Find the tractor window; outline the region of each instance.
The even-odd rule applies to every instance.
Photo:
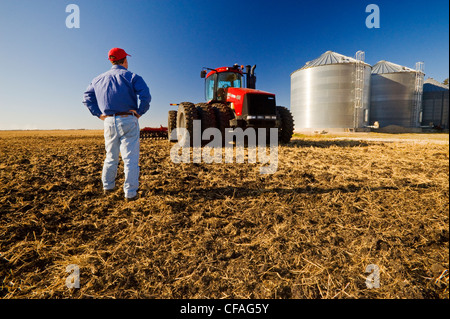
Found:
[[[226,88],[231,87],[241,87],[241,80],[242,76],[238,73],[232,72],[224,72],[218,74],[217,95],[217,100],[221,101],[225,101],[226,99]]]
[[[226,99],[225,93],[225,89],[229,87],[238,87],[238,88],[242,87],[242,75],[238,73],[234,72],[224,72],[218,73],[212,75],[206,79],[205,84],[205,97],[207,101],[215,99],[219,101],[225,101]],[[215,91],[217,91],[215,95]]]
[[[206,100],[209,101],[213,99],[214,97],[214,83],[216,78],[216,74],[215,74],[213,75],[212,75],[206,79],[205,86],[206,91],[205,94]]]
[[[242,77],[239,73],[231,72],[224,72],[218,74],[218,88],[237,87],[241,87]]]

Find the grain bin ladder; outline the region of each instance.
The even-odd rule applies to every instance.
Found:
[[[364,77],[365,67],[363,63],[365,58],[365,54],[364,51],[357,51],[355,57],[356,62],[355,67],[356,67],[355,74],[355,96],[354,119],[354,128],[358,128],[358,121],[360,110],[362,107],[363,102],[364,82]]]
[[[411,121],[411,127],[415,127],[420,125],[422,121],[422,99],[423,93],[424,71],[424,62],[417,62],[415,66],[416,72],[415,81],[414,98]]]

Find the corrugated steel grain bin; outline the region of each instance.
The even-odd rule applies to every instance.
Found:
[[[369,116],[369,105],[371,70],[371,66],[360,59],[351,58],[328,50],[318,58],[309,62],[304,66],[291,74],[291,111],[293,115],[295,124],[295,132],[311,129],[352,129],[362,127],[368,124]]]
[[[422,106],[421,99],[424,73],[419,71],[386,61],[380,61],[372,67],[371,90],[370,120],[372,123],[376,121],[379,122],[380,127],[395,125],[410,128],[416,128],[420,126],[420,115]]]
[[[449,87],[429,77],[424,83],[423,90],[422,109],[423,107],[422,125],[425,126],[435,127],[445,129],[449,129]]]

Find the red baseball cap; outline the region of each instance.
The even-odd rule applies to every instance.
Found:
[[[108,56],[109,60],[111,61],[115,61],[120,60],[126,57],[127,56],[132,56],[128,54],[122,49],[120,48],[113,48],[109,51]]]

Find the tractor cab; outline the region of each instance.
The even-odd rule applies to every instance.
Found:
[[[255,89],[256,77],[254,73],[256,65],[253,66],[247,65],[244,73],[244,67],[236,64],[232,67],[223,67],[215,69],[204,68],[210,71],[207,74],[204,69],[201,73],[201,78],[206,78],[205,83],[205,96],[207,103],[212,104],[218,103],[223,104],[230,108],[234,115],[234,119],[232,125],[241,126],[247,126],[255,124],[261,126],[274,126],[276,118],[276,108],[275,95],[271,93],[258,90]]]
[[[227,88],[242,88],[244,84],[243,81],[243,73],[240,67],[236,65],[232,67],[223,67],[215,69],[209,69],[210,71],[207,75],[204,69],[201,74],[202,79],[206,77],[205,84],[205,98],[208,102],[213,101],[221,102],[225,102],[227,98]]]

